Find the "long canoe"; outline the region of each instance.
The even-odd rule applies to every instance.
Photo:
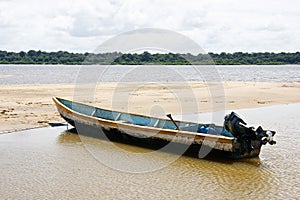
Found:
[[[237,119],[228,114],[227,118],[233,118],[233,120],[229,121],[229,126],[218,126],[214,124],[207,124],[173,120],[172,116],[168,115],[169,118],[159,118],[148,116],[130,113],[115,111],[96,107],[56,97],[52,98],[61,116],[70,124],[76,128],[80,125],[91,127],[107,132],[112,135],[117,131],[122,134],[137,138],[149,138],[155,140],[157,139],[180,144],[205,146],[218,152],[224,152],[225,155],[235,159],[253,157],[257,157],[259,154],[262,146],[268,142],[274,145],[273,137],[275,133],[274,131],[268,131],[262,130],[260,126],[256,131],[241,125],[240,121],[233,123]]]

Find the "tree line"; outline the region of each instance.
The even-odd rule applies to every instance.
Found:
[[[168,54],[156,53],[152,54],[148,52],[140,53],[142,54],[132,53],[134,54],[117,52],[105,53],[71,53],[66,51],[48,52],[31,50],[27,52],[22,51],[20,52],[14,52],[0,51],[0,64],[62,64],[66,65],[87,64],[100,64],[123,65],[141,65],[148,64],[171,65],[207,64],[228,65],[269,65],[292,64],[300,64],[300,52],[290,53],[271,53],[267,52],[261,53],[245,53],[241,52],[231,53],[213,53],[193,55],[188,53],[184,54],[166,53]]]

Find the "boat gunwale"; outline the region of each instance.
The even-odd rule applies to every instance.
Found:
[[[196,139],[194,140],[200,139],[205,140],[203,139],[207,139],[224,143],[233,143],[233,142],[236,138],[232,137],[228,137],[220,135],[213,135],[205,133],[192,132],[188,131],[180,130],[165,129],[157,127],[145,126],[129,123],[124,123],[121,121],[115,121],[98,117],[87,115],[76,111],[68,107],[59,101],[59,99],[73,103],[80,104],[78,105],[88,106],[93,108],[100,109],[107,111],[116,112],[138,116],[152,118],[160,120],[167,120],[169,119],[159,118],[153,117],[139,114],[129,113],[105,109],[89,105],[77,102],[73,102],[73,101],[62,98],[56,97],[52,97],[52,98],[56,105],[58,105],[62,107],[66,110],[71,114],[75,114],[80,117],[88,120],[89,119],[94,119],[92,120],[96,122],[96,121],[100,124],[104,124],[108,126],[112,126],[117,128],[120,127],[120,128],[139,129],[143,131],[153,132],[157,132],[161,134],[169,134],[181,136],[192,137]],[[196,122],[192,122],[174,120],[176,122],[193,123],[198,124],[200,124]]]

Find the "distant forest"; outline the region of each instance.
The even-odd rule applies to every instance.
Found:
[[[62,64],[66,65],[87,64],[100,64],[123,65],[141,65],[148,64],[171,65],[182,65],[197,64],[201,65],[206,64],[229,65],[270,65],[293,64],[300,64],[300,52],[292,53],[249,53],[238,52],[234,53],[221,53],[219,54],[213,53],[193,55],[188,53],[186,54],[176,54],[172,53],[162,54],[157,53],[153,54],[146,52],[139,54],[123,54],[118,52],[94,54],[95,53],[70,53],[65,51],[49,52],[31,50],[27,52],[22,51],[17,53],[15,52],[0,51],[0,64]]]

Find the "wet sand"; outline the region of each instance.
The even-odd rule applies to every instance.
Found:
[[[300,83],[278,83],[256,82],[225,82],[221,84],[215,83],[192,82],[187,84],[185,83],[124,83],[120,84],[114,83],[99,83],[95,89],[95,97],[94,101],[86,102],[100,107],[149,115],[155,114],[155,110],[158,114],[171,113],[176,115],[192,113],[200,113],[223,110],[260,107],[278,104],[284,104],[300,102]],[[57,96],[73,100],[75,84],[26,84],[24,85],[0,85],[0,132],[7,131],[27,129],[37,127],[49,126],[49,123],[65,123],[60,117],[51,99],[52,96]]]
[[[241,115],[246,116],[245,121],[251,123],[256,122],[267,128],[271,128],[277,131],[276,137],[277,144],[273,146],[268,145],[263,147],[259,158],[247,159],[235,161],[219,158],[199,159],[183,155],[173,162],[160,169],[143,173],[126,173],[121,170],[126,165],[145,167],[145,161],[149,165],[164,162],[167,158],[176,156],[167,152],[159,152],[153,159],[132,161],[138,153],[146,156],[149,150],[142,147],[131,146],[124,144],[115,144],[114,148],[110,147],[111,142],[82,136],[66,131],[66,127],[43,128],[4,134],[0,134],[0,156],[1,170],[0,193],[2,199],[298,199],[300,191],[299,162],[300,161],[298,144],[300,140],[299,130],[300,104],[288,104],[260,108],[237,110]],[[119,169],[112,169],[107,161],[116,163]],[[118,159],[124,151],[129,155]]]

